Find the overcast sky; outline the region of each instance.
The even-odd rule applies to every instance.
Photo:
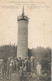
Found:
[[[18,38],[18,25],[17,20],[18,14],[19,16],[22,12],[22,6],[24,5],[25,11],[24,9],[25,13],[25,16],[26,14],[29,18],[28,31],[28,47],[31,48],[36,48],[38,46],[47,47],[51,47],[52,49],[52,4],[51,0],[34,0],[34,4],[32,0],[31,2],[32,2],[32,6],[31,3],[27,3],[29,4],[25,3],[22,5],[20,2],[21,5],[18,5],[17,0],[7,0],[3,1],[5,0],[0,0],[0,45],[10,44],[8,43],[14,44],[14,42],[17,46]],[[31,0],[27,1],[29,2]]]

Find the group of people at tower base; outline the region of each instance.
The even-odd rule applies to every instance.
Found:
[[[26,78],[28,74],[33,73],[34,75],[32,76],[38,75],[36,76],[41,76],[41,71],[42,67],[40,63],[41,62],[39,62],[34,58],[36,57],[31,56],[33,57],[29,58],[21,59],[21,57],[17,58],[12,57],[8,58],[7,62],[6,64],[2,58],[0,61],[0,74],[2,74],[2,76],[6,75],[10,76],[12,73],[17,72],[18,73],[19,71],[20,81],[24,78],[25,80],[25,76]]]

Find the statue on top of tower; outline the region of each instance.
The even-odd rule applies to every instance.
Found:
[[[28,21],[30,19],[28,17],[24,15],[24,7],[23,5],[22,14],[18,16],[17,21],[21,20],[25,20]]]
[[[24,18],[24,7],[23,5],[22,15]]]

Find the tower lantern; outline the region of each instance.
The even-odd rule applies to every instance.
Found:
[[[18,16],[17,20],[18,24],[18,44],[17,53],[17,57],[26,58],[28,57],[28,18],[29,17],[25,16],[24,12],[24,8],[23,6],[22,15]]]

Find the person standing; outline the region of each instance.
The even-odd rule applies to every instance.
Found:
[[[41,76],[41,71],[42,67],[40,63],[38,61],[37,64],[37,68],[36,66],[37,71],[37,75],[40,76]]]

